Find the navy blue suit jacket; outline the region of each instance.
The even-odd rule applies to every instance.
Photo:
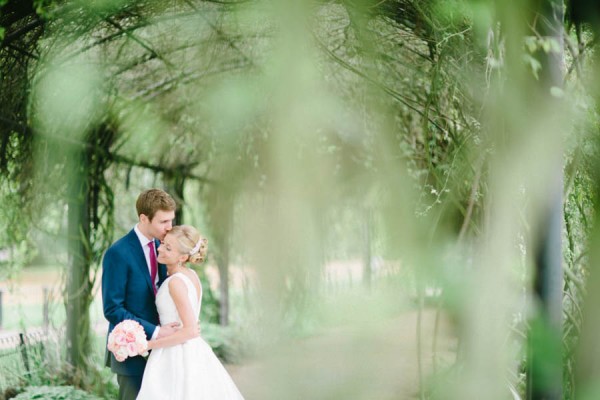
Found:
[[[103,309],[105,318],[109,321],[109,334],[116,324],[126,319],[136,320],[142,325],[146,333],[147,339],[150,339],[155,329],[159,324],[158,314],[155,303],[155,297],[148,268],[141,244],[133,228],[129,233],[110,246],[105,253],[103,259],[102,289]],[[106,350],[105,365],[111,367],[112,371],[120,375],[142,375],[147,361],[141,356],[129,358],[122,362],[118,362],[112,353]],[[158,265],[159,285],[166,277],[166,267],[161,264]]]

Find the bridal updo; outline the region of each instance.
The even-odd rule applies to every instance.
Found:
[[[177,238],[180,252],[189,256],[187,261],[194,264],[198,264],[205,261],[207,253],[207,239],[201,236],[197,229],[189,225],[179,225],[174,227],[167,233]]]

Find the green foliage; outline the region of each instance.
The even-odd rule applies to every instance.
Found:
[[[45,18],[46,18],[50,17],[49,10],[53,4],[54,4],[55,0],[33,0],[33,6],[36,12],[40,17]]]
[[[588,238],[590,234],[594,217],[594,195],[593,170],[589,170],[589,155],[575,155],[580,166],[571,178],[564,206],[565,231],[564,252],[565,265],[563,311],[564,318],[563,327],[563,353],[564,399],[575,399],[576,383],[577,348],[580,338],[583,319],[582,309],[586,292],[586,280],[589,275]],[[577,161],[571,159],[571,163],[577,163]]]
[[[546,321],[538,318],[530,322],[529,343],[530,349],[535,355],[528,363],[529,372],[538,392],[546,392],[554,387],[556,377],[561,375],[563,359],[561,359],[562,351],[560,332],[556,333],[548,326]]]
[[[220,325],[212,323],[203,323],[201,326],[201,336],[210,346],[218,357],[225,362],[230,363],[235,363],[240,361],[246,353],[244,347],[239,338],[239,332],[236,332],[236,329],[232,327],[224,327]]]
[[[106,338],[103,334],[98,336],[93,335],[92,339],[93,343],[91,353],[86,355],[89,359],[89,363],[95,367],[90,369],[84,374],[79,371],[74,371],[65,358],[65,353],[62,338],[55,339],[51,336],[40,341],[27,342],[25,348],[21,347],[5,350],[0,353],[0,385],[7,390],[5,397],[9,397],[10,393],[18,393],[33,387],[77,387],[101,398],[112,399],[117,397],[118,387],[113,383],[114,375],[108,368],[103,368],[103,364],[106,342]],[[25,354],[27,358],[27,370],[24,361]]]
[[[35,399],[56,400],[101,400],[101,398],[70,386],[31,386],[33,387],[28,387],[21,393],[13,398],[16,400],[31,400]]]
[[[539,158],[510,152],[494,179],[487,174],[492,160],[522,136],[532,136],[538,128],[537,100],[525,116],[518,100],[543,67],[537,56],[560,51],[559,41],[526,34],[518,39],[517,60],[531,71],[517,88],[509,87],[510,35],[524,18],[509,18],[519,6],[468,0],[435,1],[327,2],[290,10],[247,2],[225,5],[218,2],[189,1],[169,3],[114,0],[69,2],[59,15],[52,12],[55,0],[34,0],[34,9],[47,25],[13,45],[23,51],[3,53],[2,108],[9,110],[17,128],[3,129],[0,186],[0,249],[10,249],[15,260],[25,265],[36,252],[31,244],[46,236],[64,237],[67,206],[65,191],[70,174],[68,146],[86,150],[88,158],[76,164],[92,168],[84,192],[89,194],[89,235],[80,239],[90,252],[84,276],[93,275],[88,289],[92,289],[100,257],[112,238],[115,225],[130,227],[131,201],[115,204],[113,189],[122,182],[127,193],[167,182],[175,176],[199,187],[182,201],[204,203],[211,237],[224,265],[233,260],[257,265],[271,310],[264,313],[299,335],[312,329],[310,316],[320,290],[324,260],[363,256],[365,251],[363,207],[374,211],[372,250],[418,272],[416,282],[395,287],[400,292],[410,292],[425,277],[444,287],[445,312],[468,319],[477,287],[465,290],[464,282],[448,275],[471,276],[466,265],[449,268],[440,249],[449,244],[490,240],[499,246],[527,241],[510,237],[482,237],[503,201],[487,185],[504,172],[507,178],[499,184],[505,189],[529,174],[527,166],[511,175],[516,159]],[[565,297],[566,390],[572,390],[573,352],[580,327],[580,308],[588,266],[585,245],[592,218],[593,169],[587,161],[572,164],[564,212],[567,233]],[[234,361],[243,352],[236,329],[219,327],[219,301],[203,273],[202,333],[221,358]],[[516,147],[544,152],[547,136],[539,136],[535,144],[520,141]],[[529,235],[530,216],[508,214],[510,222],[527,226],[517,234]],[[564,100],[570,93],[553,86],[547,92]],[[515,285],[529,294],[530,282],[520,278]],[[35,376],[43,383],[61,383],[48,376]],[[91,292],[82,295],[84,309],[89,307]],[[483,252],[476,244],[465,259]],[[523,276],[529,263],[516,263]],[[66,260],[65,250],[54,246],[59,256]],[[583,95],[576,102],[593,107]],[[501,24],[496,19],[502,11],[508,16]],[[513,196],[509,202],[520,203],[525,197]],[[592,127],[598,116],[586,115]],[[529,247],[520,252],[524,258],[531,255]],[[41,173],[35,182],[32,164]],[[585,143],[574,145],[585,154]],[[311,24],[296,24],[303,18]]]
[[[220,317],[220,303],[212,289],[209,281],[204,269],[197,270],[202,287],[202,305],[200,319],[201,323],[218,324]]]

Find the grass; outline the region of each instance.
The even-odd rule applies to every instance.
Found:
[[[28,305],[20,305],[4,306],[3,311],[3,321],[2,328],[9,331],[25,331],[32,328],[42,327],[44,323],[43,310],[43,304],[30,304]],[[64,307],[56,307],[52,306],[49,313],[50,325],[57,326],[64,324],[65,320],[65,312]]]
[[[33,304],[3,305],[3,315],[0,333],[4,330],[13,332],[18,331],[26,331],[30,329],[38,328],[44,326],[44,307],[42,303],[37,303]],[[49,326],[54,327],[64,326],[66,318],[64,303],[49,303]],[[101,300],[95,299],[90,308],[90,316],[92,325],[104,321]]]
[[[44,323],[44,289],[48,288],[50,297],[49,306],[49,323],[51,327],[63,326],[66,320],[65,309],[61,293],[63,267],[55,265],[38,265],[25,268],[9,281],[0,282],[0,291],[2,291],[2,301],[0,305],[2,316],[0,323],[0,336],[3,330],[12,331],[24,331],[35,328],[42,327]],[[104,320],[101,304],[101,296],[96,296],[90,308],[90,317],[92,325]]]

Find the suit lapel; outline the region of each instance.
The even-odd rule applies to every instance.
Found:
[[[149,289],[153,292],[153,288],[151,282],[150,275],[143,250],[140,242],[138,237],[134,230],[131,230],[129,234],[129,243],[132,249],[132,255],[135,262],[139,270],[141,276],[143,276]]]

